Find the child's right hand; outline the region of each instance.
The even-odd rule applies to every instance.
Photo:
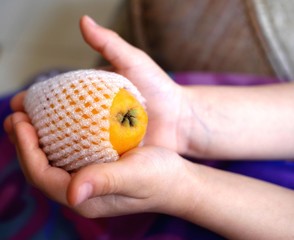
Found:
[[[101,27],[86,16],[81,19],[80,25],[83,36],[86,42],[94,49],[102,54],[104,58],[110,62],[116,72],[124,76],[134,83],[147,101],[147,108],[149,119],[148,128],[145,143],[165,147],[174,151],[184,153],[186,149],[189,138],[187,136],[190,132],[189,126],[193,119],[188,100],[183,87],[177,84],[144,52],[132,46],[122,39],[114,32],[108,29]]]

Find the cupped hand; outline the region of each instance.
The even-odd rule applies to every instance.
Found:
[[[114,71],[124,76],[134,83],[138,88],[147,101],[147,108],[149,119],[148,129],[145,141],[148,144],[160,146],[179,152],[184,152],[186,144],[185,131],[188,127],[188,122],[191,121],[190,114],[183,89],[173,81],[169,77],[147,54],[129,44],[120,37],[114,32],[98,25],[88,16],[81,17],[80,26],[82,34],[86,42],[95,50],[101,53],[104,58],[113,66]]]
[[[115,216],[143,212],[161,212],[176,215],[181,215],[185,210],[185,201],[189,199],[191,185],[194,181],[191,172],[193,168],[190,163],[182,158],[177,154],[169,150],[162,148],[148,146],[134,149],[121,157],[118,161],[110,163],[90,165],[74,173],[69,173],[57,167],[53,167],[49,164],[45,154],[39,147],[37,135],[35,130],[24,113],[18,112],[11,117],[7,119],[5,124],[7,125],[9,120],[13,129],[10,133],[15,142],[20,158],[20,163],[27,180],[33,185],[44,193],[50,198],[77,211],[79,214],[89,218]]]
[[[192,174],[189,173],[193,168],[189,162],[185,160],[175,153],[163,148],[148,146],[134,149],[123,155],[119,161],[110,163],[90,165],[82,169],[75,174],[69,184],[67,192],[68,201],[71,206],[75,206],[77,211],[81,214],[87,217],[103,217],[123,215],[146,212],[157,212],[180,216],[186,212],[185,203],[191,195]]]

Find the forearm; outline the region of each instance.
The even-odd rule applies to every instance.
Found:
[[[186,149],[186,153],[200,157],[217,158],[245,159],[265,158],[269,159],[282,158],[289,158],[294,157],[294,84],[278,84],[273,85],[250,87],[230,87],[208,86],[197,86],[184,88],[185,94],[188,98],[190,117],[191,120],[184,135],[188,139]]]
[[[209,229],[229,239],[286,239],[294,239],[294,233],[293,225],[294,221],[294,195],[293,191],[286,189],[267,183],[239,175],[222,171],[208,167],[195,164],[190,168],[194,170],[188,183],[186,194],[182,193],[178,195],[180,199],[176,200],[180,206],[184,206],[186,211],[181,210],[178,216]]]

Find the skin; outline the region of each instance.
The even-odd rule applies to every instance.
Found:
[[[156,212],[165,213],[185,219],[214,231],[230,239],[294,239],[293,221],[294,217],[294,194],[292,190],[247,177],[193,163],[183,158],[179,154],[210,158],[248,159],[255,158],[265,159],[278,157],[283,158],[294,158],[294,84],[285,84],[257,87],[207,87],[201,86],[183,87],[176,84],[143,52],[133,47],[120,38],[117,34],[96,24],[88,17],[84,16],[80,23],[82,33],[85,40],[93,49],[101,53],[113,66],[113,70],[130,79],[139,89],[147,100],[149,122],[145,146],[126,152],[118,162],[88,166],[73,174],[68,173],[61,169],[50,166],[45,155],[39,147],[36,133],[22,107],[24,93],[15,96],[11,103],[14,113],[5,120],[5,129],[16,146],[23,171],[29,182],[53,199],[69,207],[86,217],[92,218],[122,215],[143,212]]]

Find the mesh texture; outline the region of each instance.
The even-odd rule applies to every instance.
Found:
[[[53,166],[61,167],[68,171],[75,170],[92,163],[99,163],[115,161],[119,158],[117,152],[113,148],[109,139],[109,117],[110,109],[113,99],[120,89],[124,88],[134,95],[143,106],[145,105],[145,100],[133,84],[127,79],[122,76],[115,73],[99,70],[90,69],[74,71],[59,75],[46,81],[37,83],[30,87],[25,98],[24,106],[38,135],[40,145]]]

